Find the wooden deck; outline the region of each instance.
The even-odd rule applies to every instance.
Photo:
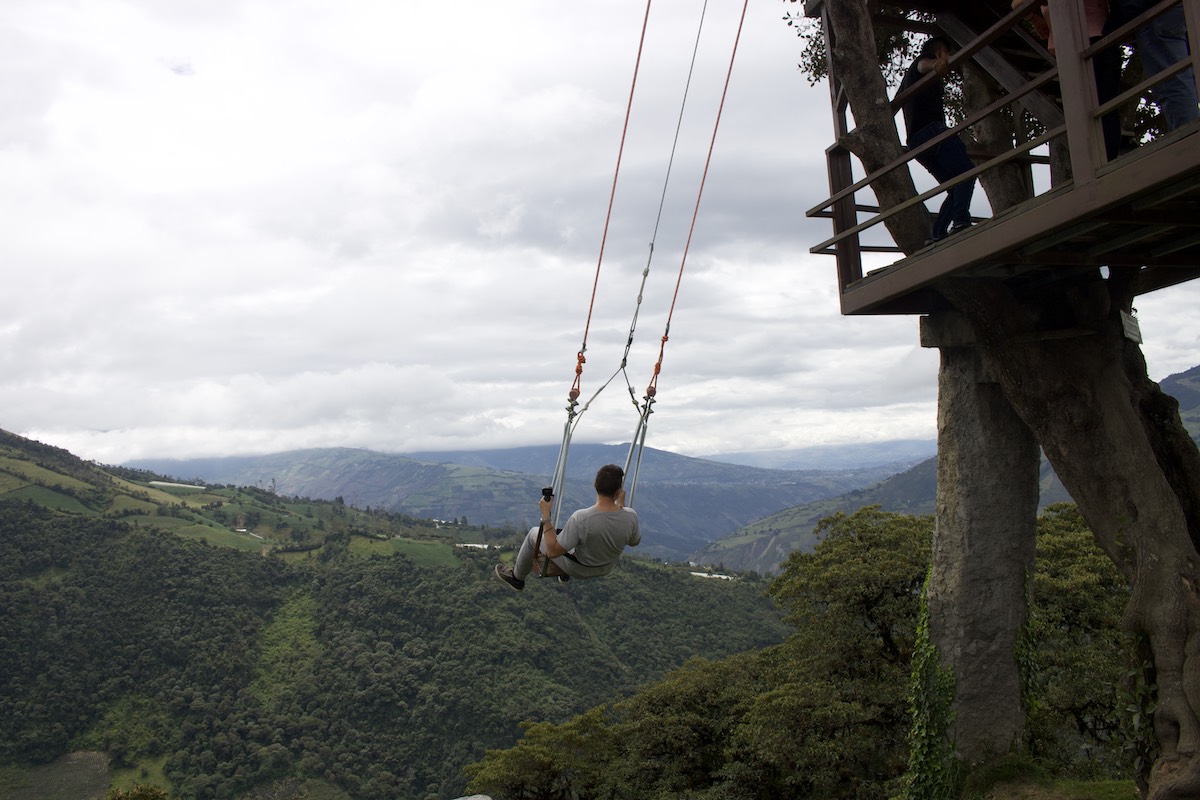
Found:
[[[931,2],[890,5],[938,13],[939,26],[960,45],[956,60],[972,58],[1010,92],[1007,102],[1019,102],[1039,116],[1047,131],[1044,142],[1061,135],[1069,144],[1075,180],[1055,187],[969,230],[904,257],[895,247],[862,245],[860,237],[869,230],[878,238],[886,213],[855,198],[868,190],[872,176],[852,181],[849,154],[830,147],[831,198],[808,212],[810,216],[827,216],[833,220],[833,237],[812,248],[812,252],[836,254],[843,314],[924,314],[948,308],[933,286],[942,279],[1001,278],[1020,291],[1036,291],[1038,287],[1115,266],[1139,268],[1138,294],[1200,277],[1200,124],[1173,131],[1106,164],[1095,143],[1099,115],[1117,105],[1134,101],[1153,81],[1144,81],[1098,109],[1091,93],[1074,85],[1091,77],[1089,59],[1102,45],[1060,43],[1057,61],[1038,74],[1028,64],[1040,55],[1003,0],[982,0],[970,20],[958,16],[958,4]],[[901,260],[863,275],[862,253],[892,250]],[[835,135],[845,133],[846,107],[833,84]],[[1200,0],[1182,0],[1192,32],[1200,27]],[[1074,0],[1052,0],[1052,12],[1073,16],[1081,13]],[[1030,153],[1030,147],[1016,146],[1011,154],[993,159],[978,170]],[[922,194],[922,198],[939,203],[947,183]],[[999,108],[999,104],[963,121],[962,129]],[[910,155],[883,170],[909,168]],[[1148,16],[1172,6],[1171,0],[1163,0]],[[1136,23],[1109,38],[1127,37]],[[819,13],[820,2],[810,2],[806,7]],[[991,15],[978,13],[979,6],[989,6]],[[1197,61],[1200,47],[1193,47],[1192,62]]]
[[[1193,126],[1166,141],[1159,141],[1115,161],[1082,188],[1069,184],[1021,204],[964,232],[842,286],[842,309],[844,314],[902,314],[925,313],[946,308],[940,296],[928,287],[942,277],[999,277],[1020,285],[1068,278],[1077,270],[1108,266],[1141,266],[1138,294],[1200,277],[1200,128]]]

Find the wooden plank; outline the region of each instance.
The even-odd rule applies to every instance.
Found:
[[[1131,265],[1146,261],[1147,253],[1108,254],[1105,258],[1087,259],[1080,249],[1050,254],[1054,246],[1040,247],[1042,240],[1069,241],[1061,232],[1071,227],[1079,234],[1093,221],[1105,219],[1147,194],[1159,192],[1182,183],[1192,185],[1194,192],[1200,172],[1200,148],[1181,146],[1180,142],[1104,174],[1086,186],[1059,187],[1052,195],[1040,197],[1013,213],[1007,214],[900,261],[886,270],[871,274],[842,290],[843,314],[894,313],[885,309],[898,307],[898,300],[945,277],[984,265],[1006,263],[1045,266],[1054,266],[1052,258],[1077,260],[1084,265],[1114,264],[1128,260]],[[1159,263],[1170,263],[1175,272],[1186,272],[1191,263],[1182,253]]]

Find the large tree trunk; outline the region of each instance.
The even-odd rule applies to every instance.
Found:
[[[1015,161],[1000,167],[986,171],[980,175],[980,181],[995,215],[1031,197],[1033,190],[1032,174],[1028,167]],[[991,115],[972,126],[970,133],[976,148],[991,157],[1012,149],[1015,145],[1013,126],[1010,119],[997,115]],[[995,85],[982,69],[964,64],[963,103],[965,109],[972,111],[986,107],[1000,96]]]
[[[1124,338],[1119,312],[1129,309],[1128,276],[1117,268],[1106,282],[1097,273],[1093,282],[1055,297],[1015,298],[1001,282],[982,279],[945,281],[938,289],[972,324],[985,363],[1014,411],[1034,435],[1104,549],[1127,577],[1133,590],[1123,626],[1145,642],[1156,687],[1154,729],[1160,753],[1148,773],[1150,800],[1177,800],[1200,797],[1200,531],[1200,453],[1178,419],[1177,407],[1149,378],[1138,346]],[[845,88],[861,138],[872,146],[851,148],[872,171],[901,151],[884,83],[878,68],[867,0],[840,0],[823,4],[836,41],[830,49],[835,74]],[[921,215],[897,215],[888,227],[899,247],[911,254],[923,239],[926,222]],[[883,209],[903,202],[915,194],[910,177],[874,185]],[[1012,196],[989,196],[994,209],[1009,207]],[[1081,335],[1063,337],[1068,329]]]
[[[1098,277],[1092,286],[1055,299],[1055,315],[1074,313],[1073,329],[1089,333],[1071,338],[1040,338],[1031,305],[1019,303],[1000,283],[982,281],[948,282],[941,290],[972,320],[989,364],[1016,411],[1033,432],[1100,544],[1131,582],[1132,595],[1123,623],[1125,630],[1147,641],[1157,689],[1154,729],[1160,752],[1148,775],[1150,800],[1180,800],[1200,796],[1200,577],[1200,557],[1189,518],[1200,495],[1200,454],[1178,421],[1164,419],[1164,410],[1173,406],[1147,377],[1135,345],[1124,338],[1118,310],[1109,300],[1108,289]]]
[[[931,641],[955,676],[955,717],[949,733],[959,758],[978,764],[1024,743],[1025,724],[1022,679],[1015,653],[1020,632],[1027,620],[1027,587],[1034,567],[1036,518],[1039,495],[1039,448],[1032,434],[1015,412],[988,371],[970,333],[961,333],[959,315],[945,314],[922,322],[922,345],[940,347],[938,422],[938,475],[936,521],[931,571],[927,593]]]
[[[954,730],[948,732],[960,757],[978,763],[990,755],[1006,753],[1024,737],[1024,710],[1014,648],[1027,612],[1026,583],[1035,545],[1038,461],[1036,444],[970,349],[943,349],[939,385],[939,475],[934,560],[929,593],[931,637],[943,661],[956,675]],[[871,172],[900,156],[899,137],[877,58],[875,41],[865,0],[824,4],[835,36],[831,51],[833,70],[849,98],[860,140],[873,143],[864,149],[846,143]],[[1028,197],[1030,186],[1014,168],[985,178],[984,185],[994,208],[1006,208]],[[924,244],[929,224],[926,212],[918,206],[919,214],[893,216],[888,228],[898,246],[909,254]],[[883,208],[897,205],[916,194],[909,170],[900,170],[872,186]],[[988,123],[975,130],[976,139],[986,148],[999,150],[1012,148],[1012,134]],[[967,76],[967,103],[983,106],[991,102],[988,84],[977,74]]]

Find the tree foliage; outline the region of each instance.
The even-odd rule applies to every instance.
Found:
[[[785,606],[795,632],[781,645],[716,661],[696,659],[624,700],[592,709],[565,723],[531,725],[514,748],[490,751],[470,768],[470,790],[490,793],[499,800],[623,798],[762,799],[780,798],[891,798],[902,792],[908,754],[910,672],[917,647],[921,588],[929,568],[932,518],[888,513],[870,507],[824,519],[818,526],[820,541],[812,553],[793,552],[768,592]],[[1112,689],[1091,679],[1121,671],[1122,659],[1117,622],[1128,590],[1093,542],[1073,506],[1048,509],[1041,526],[1035,605],[1038,620],[1029,639],[1037,666],[1029,683],[1030,711],[1037,719],[1029,746],[1060,772],[1085,777],[1118,774],[1123,764],[1115,720],[1120,700]]]
[[[934,16],[925,12],[905,11],[890,6],[877,9],[875,32],[876,46],[881,67],[889,85],[896,86],[919,49],[919,45],[900,23],[905,22],[930,23]],[[787,25],[793,28],[802,42],[799,68],[812,86],[828,77],[828,55],[826,41],[818,20],[806,17],[802,11],[786,11],[783,18]],[[786,3],[796,4],[799,0],[782,0]]]
[[[779,614],[754,582],[700,581],[677,571],[629,561],[602,582],[536,583],[517,596],[495,582],[487,554],[463,550],[452,567],[422,567],[402,556],[357,558],[346,547],[323,550],[323,558],[295,564],[129,527],[118,520],[57,515],[29,504],[0,505],[0,763],[45,762],[73,749],[106,750],[120,766],[164,759],[173,797],[202,799],[265,796],[299,778],[324,780],[359,800],[429,800],[462,795],[462,766],[516,740],[522,719],[562,722],[592,706],[626,694],[696,655],[724,655],[781,641],[786,629]]]

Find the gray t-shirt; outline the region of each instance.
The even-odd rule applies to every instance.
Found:
[[[575,561],[565,556],[555,561],[563,562],[563,568],[573,577],[596,577],[608,574],[612,570],[625,547],[638,545],[641,539],[637,514],[630,508],[609,512],[590,507],[574,512],[557,537],[559,544],[575,557]]]

